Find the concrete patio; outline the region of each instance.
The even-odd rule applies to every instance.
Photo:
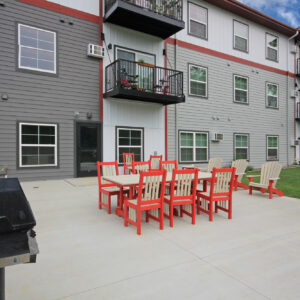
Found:
[[[281,300],[300,299],[300,200],[275,196],[273,200],[257,192],[251,198],[245,190],[234,192],[233,219],[228,221],[222,213],[215,215],[214,222],[210,223],[206,214],[197,215],[196,226],[191,226],[189,218],[174,218],[174,228],[170,229],[166,219],[165,230],[160,231],[157,222],[142,223],[142,235],[137,237],[135,227],[124,228],[121,218],[114,215],[108,215],[105,210],[100,211],[97,207],[97,178],[87,178],[51,181],[25,182],[22,185],[34,211],[38,224],[36,228],[40,252],[37,264],[21,265],[6,268],[7,300],[80,299],[221,299],[276,299]]]

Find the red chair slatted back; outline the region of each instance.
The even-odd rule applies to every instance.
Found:
[[[111,183],[102,183],[102,176],[119,175],[118,161],[110,162],[99,162],[98,160],[97,165],[98,183],[99,187],[109,187],[115,185]],[[103,172],[102,169],[102,168],[106,168],[107,170]]]
[[[141,170],[138,191],[138,200],[137,202],[139,206],[143,205],[144,206],[156,204],[162,203],[160,204],[163,205],[163,199],[165,191],[166,178],[166,174],[167,174],[166,170],[160,171],[162,170],[153,171],[146,172]]]
[[[150,155],[150,159],[151,167],[152,170],[159,170],[160,168],[160,163],[162,160],[162,155]],[[157,168],[155,164],[157,163],[158,160],[158,163]]]
[[[132,166],[133,174],[140,174],[141,171],[150,171],[151,167],[151,165],[150,161],[145,161],[147,162],[134,162]]]
[[[232,168],[213,168],[212,175],[211,185],[210,190],[210,196],[213,197],[224,197],[226,198],[232,195],[232,192],[234,184],[236,168],[234,167]]]
[[[188,199],[192,200],[196,195],[197,186],[198,178],[198,169],[186,169],[182,170],[174,169],[172,175],[172,180],[170,194],[170,198],[174,200],[179,199],[183,200],[184,199]]]
[[[123,153],[123,161],[124,167],[129,166],[131,166],[133,164],[135,160],[134,153]]]
[[[175,169],[178,169],[178,165],[177,160],[172,160],[174,161],[161,161],[160,166],[160,168],[161,170],[166,169],[168,173],[169,172],[171,172]]]

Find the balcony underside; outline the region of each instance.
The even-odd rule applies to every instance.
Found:
[[[104,21],[138,31],[142,32],[165,39],[171,36],[181,30],[185,28],[185,22],[171,18],[125,2],[117,0],[109,10],[105,13]]]
[[[176,104],[185,102],[185,96],[176,96],[152,93],[135,90],[127,89],[121,87],[105,93],[104,96],[106,98],[110,97],[113,98],[125,99],[129,100],[146,102],[151,103],[157,103],[161,104],[166,105]]]

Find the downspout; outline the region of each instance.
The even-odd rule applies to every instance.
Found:
[[[289,95],[289,58],[289,50],[290,40],[291,40],[298,36],[299,32],[298,30],[295,34],[288,39],[287,52],[287,94],[286,109],[286,113],[287,131],[286,129],[287,135],[287,167],[289,164],[289,133]]]
[[[178,142],[179,144],[178,138],[179,140],[178,132],[178,128],[177,123],[178,125],[177,108],[177,104],[175,104],[175,159],[178,161],[180,161],[178,155]],[[174,70],[177,70],[177,34],[175,34],[174,54]]]

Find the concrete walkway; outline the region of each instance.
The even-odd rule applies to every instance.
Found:
[[[223,300],[270,299],[286,300],[291,299],[300,300],[300,200],[284,197],[280,198],[276,196],[272,200],[257,192],[251,197],[244,190],[234,193],[233,220],[227,220],[222,212],[215,216],[214,223],[209,223],[207,215],[197,216],[196,225],[192,226],[188,217],[181,219],[176,217],[173,230],[169,227],[166,219],[165,230],[160,231],[157,222],[142,223],[142,235],[137,237],[135,227],[124,228],[121,218],[114,215],[108,215],[105,210],[100,211],[97,207],[97,182],[95,178],[50,181],[26,182],[22,185],[35,213],[38,225],[36,229],[40,252],[37,264],[21,265],[7,268],[7,300],[22,300],[65,299],[71,300],[94,299],[144,299],[219,299]]]

